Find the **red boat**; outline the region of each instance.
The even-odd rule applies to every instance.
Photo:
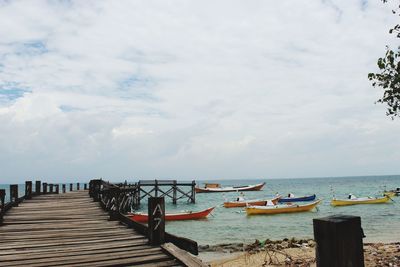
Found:
[[[188,211],[188,212],[165,214],[165,220],[167,221],[182,220],[193,220],[205,218],[213,211],[215,207],[211,207],[211,208],[197,212]],[[148,222],[148,217],[147,213],[132,213],[127,216],[132,220],[138,222],[144,223]]]
[[[241,186],[229,187],[222,187],[221,188],[219,184],[209,184],[211,183],[205,184],[205,188],[195,187],[196,193],[208,193],[227,192],[247,191],[258,191],[262,189],[265,184],[265,183],[266,182],[254,185]]]

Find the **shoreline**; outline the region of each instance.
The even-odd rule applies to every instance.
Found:
[[[312,239],[285,238],[281,240],[268,240],[263,241],[255,240],[255,242],[247,244],[239,242],[235,243],[223,243],[215,245],[199,245],[199,258],[213,267],[232,266],[240,266],[244,267],[249,266],[293,266],[311,266],[315,266],[315,241]],[[364,259],[367,267],[378,266],[400,266],[400,242],[364,242]]]

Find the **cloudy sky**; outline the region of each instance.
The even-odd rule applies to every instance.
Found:
[[[399,43],[387,31],[398,19],[391,14],[391,7],[378,0],[232,1],[183,1],[0,1],[0,182],[22,181],[39,177],[44,180],[63,181],[101,177],[113,180],[144,178],[204,179],[271,178],[396,174],[400,173],[400,144],[398,140],[400,121],[385,117],[385,106],[374,103],[382,93],[373,87],[367,77],[368,72],[376,71],[376,59],[384,54],[385,45]]]

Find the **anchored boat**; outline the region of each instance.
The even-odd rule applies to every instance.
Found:
[[[213,207],[200,211],[197,212],[189,211],[178,213],[166,213],[165,215],[165,219],[166,221],[185,220],[194,220],[206,218],[214,209],[216,207]],[[147,213],[143,213],[138,212],[136,213],[132,213],[128,214],[129,218],[134,221],[143,223],[148,222],[148,215]]]
[[[279,202],[283,203],[290,202],[297,202],[310,201],[314,201],[316,197],[316,195],[315,194],[308,196],[296,197],[292,196],[279,199]]]
[[[244,207],[248,206],[246,205],[259,206],[265,206],[268,201],[270,201],[274,204],[277,204],[279,199],[280,199],[280,195],[272,199],[256,200],[246,200],[242,198],[238,198],[238,200],[234,201],[227,201],[223,204],[225,208]]]
[[[206,183],[204,188],[196,187],[195,189],[197,194],[198,193],[210,193],[227,192],[246,191],[258,191],[262,189],[265,184],[265,183],[266,182],[254,185],[239,186],[231,187],[220,187],[220,184],[214,184]]]
[[[331,204],[333,206],[345,206],[349,205],[366,204],[379,204],[388,202],[391,198],[390,197],[386,195],[382,197],[364,197],[358,198],[350,194],[348,199],[335,199],[337,198],[332,199]]]
[[[253,215],[266,214],[268,215],[284,213],[303,212],[310,211],[318,205],[321,201],[322,200],[318,200],[311,203],[301,205],[295,204],[285,204],[266,206],[250,206],[246,207],[246,211],[247,215]]]

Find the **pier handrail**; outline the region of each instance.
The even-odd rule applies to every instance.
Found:
[[[149,235],[149,229],[147,225],[133,221],[127,215],[131,210],[135,195],[135,193],[138,189],[137,185],[133,185],[122,187],[100,179],[96,179],[89,182],[89,194],[93,199],[94,201],[98,201],[105,211],[109,212],[111,220],[117,220],[131,228],[148,237]],[[181,237],[165,232],[165,242],[169,242],[172,243],[181,249],[185,250],[195,255],[198,255],[198,243],[188,238]]]

